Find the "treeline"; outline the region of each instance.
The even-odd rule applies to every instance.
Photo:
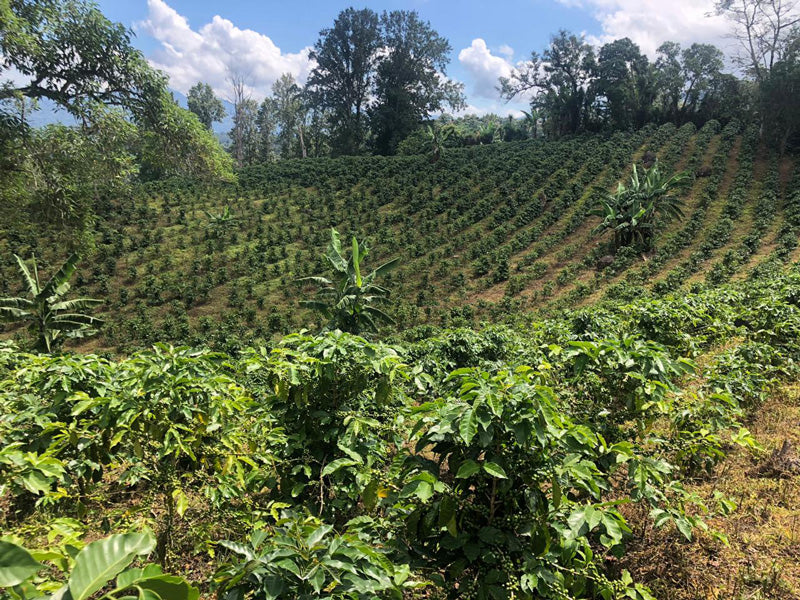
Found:
[[[233,75],[230,82],[233,90],[233,127],[230,133],[230,151],[239,166],[275,159],[330,155],[353,155],[365,153],[394,154],[400,142],[432,116],[447,109],[456,110],[464,107],[463,85],[445,77],[451,45],[414,11],[396,10],[379,15],[370,9],[348,8],[340,13],[330,28],[322,30],[310,56],[317,63],[303,87],[289,74],[284,74],[272,86],[271,94],[260,103],[248,95],[246,82],[240,75]],[[225,117],[223,105],[207,84],[200,82],[191,89],[188,96],[189,107],[208,127]]]
[[[598,51],[581,37],[562,30],[551,41],[549,45],[541,54],[534,52],[529,60],[512,73],[510,77],[501,79],[501,94],[508,99],[529,95],[534,116],[544,136],[558,136],[605,129],[623,130],[639,128],[649,123],[675,122],[678,126],[689,122],[701,125],[712,118],[724,122],[747,115],[750,110],[748,83],[723,72],[724,58],[723,52],[713,45],[696,43],[684,49],[677,42],[666,42],[658,48],[656,61],[651,62],[628,37],[604,44]]]
[[[702,125],[713,119],[725,124],[734,119],[760,122],[764,139],[782,151],[797,142],[800,119],[797,15],[793,4],[746,0],[736,4],[720,0],[716,10],[729,17],[744,53],[727,57],[715,45],[695,43],[685,48],[673,41],[663,42],[652,61],[627,37],[596,48],[576,34],[561,30],[541,52],[535,52],[498,84],[498,95],[507,100],[524,98],[532,104],[522,118],[480,117],[449,117],[443,111],[464,108],[463,87],[444,78],[451,45],[413,11],[384,12],[382,16],[369,9],[341,11],[331,28],[322,31],[311,55],[317,64],[304,87],[286,73],[274,83],[271,94],[260,104],[245,94],[241,79],[233,77],[234,111],[230,150],[240,166],[283,158],[336,155],[419,153],[444,145],[463,146],[540,137],[553,138],[585,132],[634,130],[650,124]],[[224,109],[207,84],[199,83],[189,93],[189,107],[210,125],[225,117]],[[741,77],[726,71],[731,64],[738,65]],[[447,127],[446,139],[435,131]]]
[[[500,79],[500,92],[505,99],[531,97],[530,117],[543,135],[556,137],[588,131],[637,129],[649,123],[682,125],[690,122],[700,126],[713,119],[725,123],[733,119],[759,121],[766,141],[784,150],[790,143],[796,143],[800,116],[800,65],[798,61],[800,46],[800,18],[787,3],[769,3],[758,0],[745,0],[740,3],[720,2],[717,9],[733,21],[735,35],[746,52],[728,58],[740,67],[743,77],[724,72],[726,56],[714,45],[695,43],[688,47],[669,41],[658,47],[655,61],[650,61],[629,38],[613,40],[597,50],[581,37],[561,30],[542,53],[536,52],[508,77]]]

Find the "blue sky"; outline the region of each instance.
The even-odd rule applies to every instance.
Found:
[[[525,102],[507,105],[499,99],[494,89],[498,76],[506,74],[532,50],[544,48],[551,34],[562,28],[585,34],[593,44],[628,35],[650,55],[661,42],[669,38],[686,44],[696,41],[722,43],[727,26],[718,18],[704,16],[712,9],[712,0],[506,0],[489,1],[483,0],[373,0],[351,4],[358,8],[366,6],[375,10],[414,9],[451,43],[453,49],[448,75],[464,83],[471,112],[495,111],[503,113],[524,108]],[[330,26],[338,12],[352,3],[326,0],[275,1],[230,0],[98,0],[102,11],[111,19],[133,27],[137,34],[135,43],[155,65],[170,76],[172,88],[184,93],[198,78],[209,82],[222,97],[226,94],[227,76],[233,69],[247,76],[254,96],[263,96],[281,72],[291,72],[302,82],[311,68],[306,51],[316,40],[320,29]]]

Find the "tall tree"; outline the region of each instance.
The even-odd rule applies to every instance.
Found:
[[[141,172],[149,179],[170,176],[189,176],[207,180],[220,180],[231,181],[235,180],[232,158],[222,147],[216,136],[202,125],[194,114],[181,108],[170,95],[165,94],[160,98],[161,106],[159,119],[152,124],[146,123],[139,129],[142,140],[140,152]]]
[[[240,167],[257,163],[260,154],[258,120],[259,103],[251,98],[246,98],[238,104],[233,119],[232,136],[235,141],[235,159]]]
[[[512,72],[511,76],[500,80],[502,96],[509,100],[521,94],[533,94],[532,108],[539,111],[543,118],[545,130],[556,136],[582,131],[586,125],[592,100],[589,91],[595,69],[595,57],[593,49],[583,38],[562,30],[551,41],[550,45],[541,55],[533,51],[530,59]]]
[[[740,79],[734,75],[725,73],[719,73],[710,81],[709,86],[700,102],[698,110],[693,120],[699,124],[714,119],[726,124],[733,119],[745,121],[753,118],[754,112],[755,89],[752,82]]]
[[[32,217],[42,224],[54,224],[59,229],[80,230],[90,226],[94,210],[103,198],[128,197],[133,178],[139,172],[135,154],[139,143],[137,128],[126,119],[124,113],[118,109],[109,110],[98,108],[98,112],[85,127],[70,127],[56,123],[33,130],[26,140],[27,158],[21,166],[26,179],[29,197],[28,208]]]
[[[306,132],[308,111],[302,90],[292,75],[287,73],[282,75],[273,85],[271,101],[274,109],[274,118],[277,128],[276,138],[278,147],[282,157],[307,157]]]
[[[800,11],[797,0],[717,0],[716,4],[717,12],[729,18],[735,25],[735,36],[739,43],[741,50],[737,57],[739,64],[759,83],[764,82],[771,72],[775,64],[783,59],[790,45],[793,30],[800,24]]]
[[[309,106],[306,115],[306,125],[304,128],[305,135],[304,136],[308,156],[316,157],[327,156],[331,154],[330,135],[330,128],[329,113],[313,106]]]
[[[724,65],[722,52],[713,45],[693,43],[690,47],[683,49],[676,42],[666,42],[657,49],[658,57],[655,64],[655,76],[657,84],[657,94],[656,103],[662,118],[679,124],[695,120],[703,109],[703,117],[708,118],[717,118],[709,108],[718,103],[719,98],[711,98],[725,91],[732,91],[728,85],[723,85],[723,77],[721,71]]]
[[[84,0],[0,0],[0,80],[0,121],[0,205],[15,208],[15,218],[41,223],[42,215],[54,216],[58,226],[81,233],[76,226],[91,224],[93,205],[103,191],[121,182],[127,183],[137,171],[131,163],[132,151],[141,163],[140,176],[165,173],[229,179],[233,176],[230,162],[216,139],[205,130],[191,113],[179,107],[168,92],[165,77],[150,67],[141,53],[132,46],[130,30],[105,18],[94,3]],[[48,99],[74,115],[80,123],[76,128],[53,127],[31,136],[24,122],[32,100]],[[119,107],[125,114],[109,113],[107,107]]]
[[[230,78],[232,93],[232,102],[234,106],[233,125],[230,132],[231,144],[231,152],[236,162],[239,167],[252,164],[257,161],[259,153],[258,141],[259,137],[257,124],[259,107],[258,103],[250,97],[244,77],[240,74],[234,73]]]
[[[661,119],[674,122],[678,122],[678,115],[683,93],[685,79],[683,73],[683,67],[681,59],[681,47],[679,43],[668,40],[658,47],[656,60],[654,66],[656,85],[656,108]]]
[[[375,86],[376,105],[369,111],[376,150],[382,154],[394,153],[399,143],[433,113],[443,110],[447,106],[456,110],[464,106],[463,86],[444,77],[451,49],[449,42],[435,31],[428,22],[421,21],[416,11],[396,11],[382,13],[381,24],[384,51],[378,65]]]
[[[262,102],[258,110],[256,121],[256,125],[258,132],[258,138],[259,160],[262,162],[268,162],[273,161],[276,157],[276,135],[277,125],[275,119],[275,110],[273,98],[267,96]]]
[[[627,37],[606,44],[599,50],[597,62],[597,76],[594,93],[603,100],[603,108],[604,117],[616,130],[642,126],[649,121],[650,113],[655,95],[655,88],[652,68],[647,58],[641,52],[638,46]]]
[[[782,59],[774,64],[769,74],[760,86],[760,102],[762,107],[765,138],[783,153],[788,146],[800,143],[800,87],[800,31],[796,31],[795,35]]]
[[[197,116],[199,120],[206,128],[210,130],[214,122],[222,121],[226,114],[224,106],[221,100],[216,97],[211,86],[206,83],[199,82],[188,91],[187,101],[189,110]]]
[[[722,52],[713,45],[695,43],[683,51],[683,71],[685,83],[685,88],[681,110],[685,116],[695,114],[699,108],[699,104],[712,87],[714,82],[720,75],[724,65]]]
[[[363,150],[366,133],[366,111],[381,43],[378,14],[369,9],[357,10],[351,7],[339,13],[332,28],[322,30],[310,57],[317,63],[307,82],[308,93],[314,105],[330,112],[333,151],[337,154],[354,154]]]

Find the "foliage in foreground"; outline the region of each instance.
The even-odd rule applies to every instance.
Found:
[[[54,549],[43,551],[30,551],[12,542],[0,541],[0,590],[5,588],[13,600],[25,600],[46,597],[73,600],[86,600],[93,597],[105,600],[115,600],[134,597],[143,600],[197,600],[200,592],[180,577],[165,575],[158,565],[149,564],[139,568],[130,567],[131,563],[140,556],[146,556],[152,552],[155,544],[155,537],[149,533],[127,533],[113,535],[90,543],[79,549],[71,545],[65,552]],[[51,565],[59,575],[55,578],[47,565]],[[47,569],[47,575],[43,577],[37,575]]]
[[[596,307],[519,330],[504,328],[418,332],[418,340],[392,346],[340,332],[290,335],[272,348],[253,349],[239,357],[161,346],[116,362],[89,355],[26,355],[9,346],[0,351],[0,434],[10,443],[0,452],[4,529],[31,539],[59,538],[69,522],[79,540],[87,529],[74,519],[115,530],[155,528],[154,557],[172,570],[200,556],[213,567],[190,579],[225,598],[395,597],[432,586],[446,597],[595,599],[650,598],[648,590],[612,565],[640,534],[624,505],[637,505],[677,541],[716,535],[706,518],[733,510],[736,503],[722,496],[709,503],[687,491],[682,482],[704,477],[734,444],[758,450],[742,419],[800,359],[800,274],[791,274],[686,296]]]

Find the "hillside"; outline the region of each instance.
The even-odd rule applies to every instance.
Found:
[[[426,156],[285,161],[244,170],[237,185],[211,187],[182,179],[152,184],[100,208],[93,248],[74,277],[79,293],[106,298],[104,331],[61,354],[26,353],[24,345],[0,341],[0,506],[0,561],[14,553],[30,579],[7,597],[28,598],[60,586],[114,544],[138,543],[115,571],[146,555],[176,577],[165,577],[156,565],[126,570],[116,579],[159,590],[151,600],[195,600],[199,597],[307,598],[664,600],[800,598],[797,557],[800,325],[800,169],[794,157],[779,158],[759,146],[755,127],[708,125],[701,130],[666,126],[625,134],[499,144],[448,151],[434,164]],[[314,336],[315,317],[297,305],[308,293],[295,279],[324,270],[320,257],[332,226],[371,242],[370,266],[398,256],[402,265],[386,277],[398,323],[371,340],[334,330]],[[637,164],[657,159],[669,171],[690,172],[683,219],[663,224],[648,255],[622,249],[609,261],[609,241],[594,236],[590,208]],[[19,289],[11,253],[36,254],[47,273],[66,251],[60,242],[21,228],[1,233],[2,293]],[[27,563],[22,546],[53,569]]]
[[[77,288],[81,293],[109,299],[104,311],[107,327],[88,347],[129,348],[166,340],[234,347],[254,338],[267,338],[303,327],[314,328],[314,316],[298,308],[297,301],[309,293],[294,282],[300,276],[319,273],[330,226],[367,240],[372,248],[370,265],[399,256],[403,265],[384,280],[395,298],[394,314],[400,329],[423,323],[447,325],[470,324],[530,311],[547,314],[562,308],[593,304],[606,298],[629,299],[743,278],[767,261],[796,259],[794,227],[800,224],[800,211],[792,197],[800,186],[795,159],[773,155],[758,145],[756,127],[743,128],[734,122],[722,129],[713,121],[697,132],[693,126],[648,128],[630,134],[586,135],[559,141],[527,141],[449,150],[433,165],[426,156],[291,160],[244,169],[236,186],[210,187],[177,179],[149,185],[134,198],[117,200],[103,209],[94,246],[78,275]],[[667,171],[686,171],[695,178],[684,194],[686,219],[667,224],[660,232],[649,256],[620,251],[610,265],[598,261],[608,254],[607,241],[590,233],[599,219],[588,215],[594,201],[629,176],[631,164],[655,157]],[[3,275],[0,294],[19,291],[12,252],[28,257],[34,250],[44,262],[62,259],[45,240],[17,231],[0,239]],[[230,206],[231,220],[214,219]]]

